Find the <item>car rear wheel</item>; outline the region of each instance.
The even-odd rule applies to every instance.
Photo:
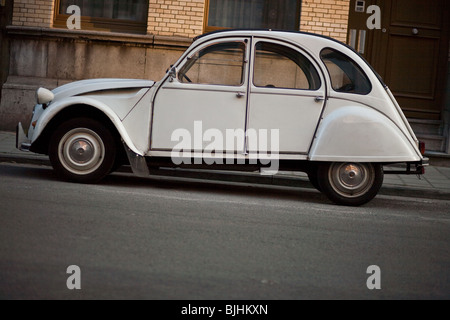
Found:
[[[337,204],[351,206],[357,206],[362,205],[370,201],[376,196],[382,185],[384,176],[383,169],[381,164],[363,163],[350,163],[328,163],[320,165],[318,171],[318,182],[322,191],[329,199]]]
[[[102,124],[92,119],[84,118],[75,118],[67,121],[60,125],[54,133],[51,138],[49,149],[49,154],[51,162],[58,175],[64,179],[75,182],[84,183],[95,183],[99,181],[112,171],[116,155],[116,146],[114,138],[110,131]]]

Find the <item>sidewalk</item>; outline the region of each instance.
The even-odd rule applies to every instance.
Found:
[[[409,176],[405,175],[385,175],[384,182],[379,194],[432,199],[450,200],[450,167],[444,167],[430,166],[426,168],[426,174],[421,177],[421,179],[414,175]],[[155,173],[160,175],[211,180],[218,180],[222,181],[261,184],[295,187],[313,188],[305,174],[296,172],[282,172],[274,176],[263,176],[257,173],[226,172],[228,173],[204,170],[200,171],[192,170],[171,169],[162,171]],[[49,157],[32,153],[21,152],[15,148],[15,133],[7,132],[0,132],[0,162],[34,164],[50,166]]]

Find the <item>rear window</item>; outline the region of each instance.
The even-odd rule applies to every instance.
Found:
[[[321,58],[328,70],[332,85],[333,90],[337,92],[349,93],[365,95],[370,93],[372,89],[372,86],[367,76],[361,68],[351,59],[342,53],[333,49],[328,48],[321,51]]]

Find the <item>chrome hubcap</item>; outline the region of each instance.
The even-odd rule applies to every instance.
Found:
[[[77,128],[68,132],[61,140],[58,147],[60,160],[65,169],[75,174],[82,175],[86,175],[91,173],[98,169],[102,163],[105,153],[105,147],[100,137],[92,130],[84,128]]]
[[[339,194],[346,197],[357,197],[367,192],[373,184],[374,182],[375,175],[373,166],[369,164],[342,163],[340,164],[334,164],[330,166],[329,175],[330,181],[333,188]]]
[[[94,148],[92,144],[88,141],[86,140],[80,140],[74,142],[69,151],[70,155],[70,157],[79,163],[84,163],[89,161],[93,157],[94,153]]]
[[[339,173],[339,178],[342,182],[342,183],[348,187],[353,188],[356,186],[360,185],[361,183],[364,179],[364,173],[360,168],[355,166],[355,165],[350,164],[346,166],[341,167]]]

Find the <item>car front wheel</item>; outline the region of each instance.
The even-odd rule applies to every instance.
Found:
[[[352,206],[360,206],[370,201],[376,196],[382,185],[384,176],[382,164],[364,163],[348,163],[326,163],[319,166],[318,173],[318,182],[322,191],[329,199],[337,204]]]
[[[51,138],[49,149],[49,155],[52,165],[59,176],[66,180],[81,183],[96,183],[110,173],[113,167],[116,155],[116,147],[114,137],[106,127],[96,120],[85,118],[75,118],[67,121],[60,125],[54,133]]]

